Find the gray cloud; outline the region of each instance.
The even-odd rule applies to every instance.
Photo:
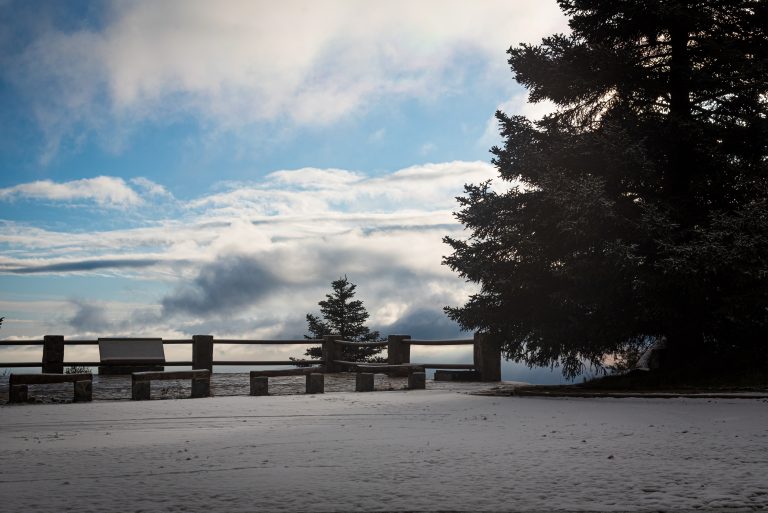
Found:
[[[115,329],[115,324],[107,317],[105,308],[100,305],[88,302],[77,300],[70,301],[76,308],[74,315],[68,320],[68,324],[73,328],[82,332],[109,332]]]
[[[444,339],[467,338],[472,336],[466,332],[463,332],[455,322],[451,320],[440,310],[425,308],[415,308],[406,312],[402,317],[392,324],[380,329],[381,332],[387,334],[404,334],[416,339]]]
[[[34,266],[22,267],[4,270],[7,272],[18,274],[52,273],[62,272],[92,271],[102,269],[117,269],[146,268],[157,264],[163,262],[163,260],[157,259],[105,259],[103,260],[89,260]]]
[[[205,316],[211,314],[233,314],[242,311],[271,292],[281,287],[283,283],[265,268],[262,264],[252,257],[240,255],[222,257],[204,266],[190,285],[184,286],[162,299],[163,312],[169,314],[187,314]]]

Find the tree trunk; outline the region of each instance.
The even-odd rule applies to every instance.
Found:
[[[671,58],[669,77],[669,88],[670,96],[668,168],[666,177],[666,190],[673,204],[677,205],[678,221],[682,227],[689,226],[693,223],[691,216],[690,184],[694,165],[692,147],[694,143],[691,136],[690,66],[691,66],[688,48],[689,34],[685,15],[682,13],[673,20],[669,31],[672,57]]]

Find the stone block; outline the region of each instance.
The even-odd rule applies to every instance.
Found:
[[[357,373],[356,378],[356,392],[370,392],[374,390],[374,373]]]
[[[9,388],[9,403],[23,403],[27,402],[28,398],[28,385],[11,385]]]
[[[151,387],[150,386],[150,381],[132,381],[132,400],[149,400]]]
[[[324,393],[324,375],[320,373],[312,373],[306,375],[306,394],[319,394]]]
[[[425,389],[426,381],[426,372],[412,372],[408,377],[408,389]]]
[[[74,393],[73,402],[88,402],[92,401],[92,389],[93,389],[91,380],[83,380],[74,382]]]
[[[191,398],[202,398],[210,396],[210,378],[193,378],[191,385]]]
[[[268,377],[264,376],[252,376],[250,379],[250,396],[264,396],[269,395],[268,390]]]

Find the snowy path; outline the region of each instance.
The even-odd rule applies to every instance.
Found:
[[[237,512],[242,511],[452,511],[613,510],[630,511],[751,508],[768,508],[768,403],[754,400],[646,399],[569,399],[481,397],[431,390],[406,392],[332,393],[321,396],[239,397],[141,402],[98,402],[87,404],[26,405],[0,408],[0,502],[4,511],[145,511]]]

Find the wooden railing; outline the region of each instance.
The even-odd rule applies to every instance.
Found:
[[[470,339],[448,340],[430,340],[412,339],[407,335],[389,335],[386,341],[374,342],[358,342],[343,340],[338,336],[332,335],[319,339],[267,340],[231,339],[216,339],[209,335],[196,335],[189,339],[174,339],[162,340],[163,345],[192,344],[192,361],[165,361],[162,366],[188,366],[194,369],[207,369],[211,371],[213,366],[274,366],[323,365],[327,372],[343,372],[347,366],[342,356],[343,347],[387,348],[387,365],[409,364],[430,369],[462,369],[476,371],[482,381],[497,381],[501,380],[500,359],[500,347],[489,338],[479,333]],[[0,340],[0,347],[43,346],[42,362],[0,362],[0,368],[42,368],[43,373],[62,373],[65,366],[102,367],[111,365],[105,362],[81,361],[64,361],[64,346],[75,346],[98,345],[99,340],[65,340],[63,336],[49,335],[40,340]],[[313,345],[322,344],[322,360],[213,360],[213,344],[264,345]],[[410,347],[417,346],[432,346],[473,345],[473,363],[431,363],[411,362]]]

